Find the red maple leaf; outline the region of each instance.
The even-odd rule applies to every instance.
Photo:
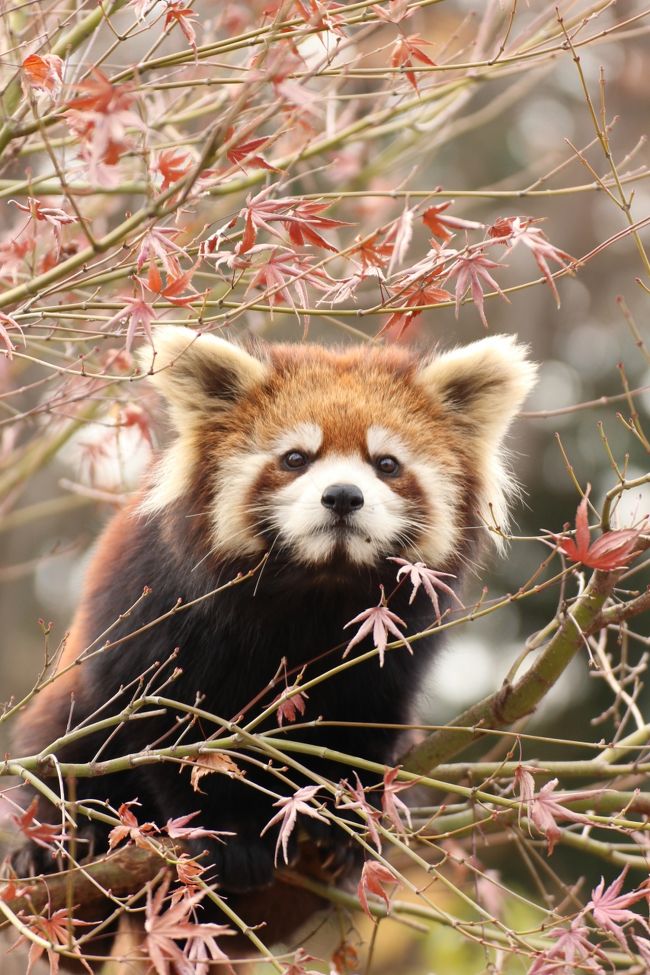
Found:
[[[113,828],[109,834],[109,849],[112,849],[124,841],[133,842],[136,846],[146,849],[153,848],[149,838],[160,831],[152,821],[140,825],[135,815],[129,807],[140,804],[136,800],[121,804],[118,810],[118,816],[120,820],[120,825]]]
[[[448,241],[453,235],[449,228],[458,229],[482,229],[485,225],[479,222],[467,220],[450,215],[443,215],[446,210],[456,201],[450,200],[444,203],[432,206],[425,211],[422,216],[423,223],[429,228],[434,236],[439,238],[444,242]]]
[[[109,166],[115,166],[130,143],[126,136],[126,127],[144,128],[142,120],[131,108],[135,98],[131,85],[114,85],[102,71],[95,68],[88,79],[74,86],[81,94],[67,103],[65,116],[71,129],[84,144],[85,154],[91,168],[96,168],[99,163]]]
[[[374,860],[367,860],[364,864],[357,890],[360,905],[369,918],[374,919],[368,905],[367,894],[372,893],[383,900],[388,911],[390,904],[390,898],[382,885],[396,885],[400,882],[391,871],[382,864]]]
[[[569,538],[554,536],[557,540],[559,549],[574,562],[583,564],[591,568],[609,571],[626,568],[636,553],[640,529],[613,530],[603,533],[597,540],[590,544],[590,533],[588,521],[588,498],[590,485],[577,509],[575,525],[575,538]]]
[[[308,695],[299,689],[297,685],[285,690],[276,700],[280,700],[276,712],[276,716],[279,727],[285,721],[292,723],[297,719],[298,715],[302,716],[305,712]]]
[[[268,162],[257,150],[269,143],[271,137],[261,137],[244,142],[236,140],[226,152],[227,158],[231,163],[243,169],[250,168],[255,168],[278,172],[280,171]],[[232,127],[226,131],[226,141],[230,142],[235,134]]]
[[[22,63],[21,67],[30,86],[36,90],[46,92],[56,98],[61,91],[63,83],[63,61],[59,56],[52,54],[40,55],[31,53]]]
[[[208,868],[200,864],[196,859],[191,857],[186,853],[181,853],[175,863],[178,879],[181,884],[183,884],[190,896],[202,889],[199,881]]]
[[[209,292],[205,291],[200,293],[191,285],[192,278],[201,260],[200,257],[195,264],[185,271],[177,270],[167,272],[167,279],[165,285],[156,264],[149,265],[147,279],[136,278],[142,286],[146,286],[151,291],[166,299],[172,304],[178,306],[185,306],[197,301],[205,296]],[[189,295],[182,294],[189,289]]]
[[[21,816],[12,815],[12,818],[20,831],[29,840],[46,849],[53,849],[55,843],[65,841],[68,837],[60,831],[60,825],[39,822],[35,817],[38,810],[39,799],[35,797]]]
[[[405,68],[404,73],[412,87],[418,91],[417,79],[414,69],[414,61],[418,61],[423,64],[435,67],[435,62],[421,49],[423,45],[429,45],[433,43],[423,38],[419,34],[401,35],[396,39],[391,56],[391,67]]]
[[[160,151],[156,165],[156,169],[163,176],[163,181],[160,187],[163,191],[184,177],[191,170],[193,163],[193,157],[189,151],[181,148],[171,148]]]
[[[146,443],[153,449],[153,441],[151,432],[150,417],[141,407],[134,403],[130,402],[120,408],[118,426],[126,428],[133,428],[138,431],[142,440]]]
[[[186,7],[181,2],[170,3],[167,9],[164,24],[165,28],[176,23],[180,28],[192,48],[196,51],[196,36],[193,21],[198,21],[198,14],[190,7]]]
[[[394,311],[383,326],[378,334],[382,334],[391,329],[396,329],[398,339],[406,330],[423,311],[419,306],[426,305],[434,305],[451,300],[451,294],[426,277],[407,282],[391,299],[407,310]],[[434,274],[434,281],[439,275]]]
[[[323,238],[319,230],[349,225],[344,221],[322,216],[322,212],[331,204],[314,201],[302,201],[297,198],[282,198],[275,200],[266,200],[267,188],[254,197],[248,199],[245,207],[241,210],[239,215],[245,218],[244,233],[237,252],[242,254],[251,249],[256,241],[257,234],[262,228],[273,236],[280,238],[280,233],[273,227],[273,223],[282,223],[289,235],[290,240],[296,245],[311,244],[336,252],[335,247]]]
[[[84,93],[67,102],[66,108],[81,111],[92,111],[107,114],[113,111],[127,109],[132,105],[134,97],[131,85],[114,85],[106,75],[99,68],[93,68],[89,78],[76,84],[75,89]]]
[[[356,238],[359,242],[357,246],[350,250],[350,256],[359,255],[361,262],[361,266],[362,274],[366,274],[369,268],[385,269],[393,253],[395,242],[387,237],[380,241],[381,232],[377,232],[363,240]]]

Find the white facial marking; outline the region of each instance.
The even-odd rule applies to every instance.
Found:
[[[212,516],[213,534],[213,544],[215,549],[243,555],[260,553],[267,547],[264,539],[255,535],[250,526],[258,521],[258,513],[249,511],[243,501],[268,462],[269,456],[265,451],[246,454],[239,454],[224,463],[219,472],[217,487]]]
[[[293,449],[300,449],[311,455],[316,455],[322,443],[323,435],[321,428],[317,424],[309,422],[304,422],[298,424],[291,430],[282,433],[275,441],[273,447],[275,453],[280,456]]]
[[[378,477],[372,467],[358,455],[332,455],[315,462],[307,470],[280,489],[272,503],[272,517],[280,534],[280,541],[290,548],[299,560],[308,563],[321,562],[331,556],[338,542],[343,545],[348,556],[354,563],[371,564],[398,547],[400,537],[408,526],[407,504],[388,484]],[[322,505],[321,498],[326,488],[336,483],[355,484],[364,495],[364,505],[349,518],[350,530],[344,534],[336,531],[331,512]]]
[[[458,512],[460,501],[458,485],[454,476],[448,476],[434,463],[420,461],[411,464],[410,469],[417,479],[418,484],[426,500],[426,507],[429,514],[418,535],[417,546],[412,548],[411,553],[431,568],[440,568],[458,547],[459,539]]]
[[[387,455],[395,457],[400,463],[405,464],[409,463],[411,459],[411,454],[407,446],[398,434],[383,427],[376,425],[372,425],[367,432],[367,445],[370,456],[374,458]]]
[[[150,484],[139,507],[140,512],[144,514],[154,514],[161,511],[169,505],[179,500],[189,489],[191,472],[197,452],[193,439],[189,434],[174,442],[160,458],[153,469]]]

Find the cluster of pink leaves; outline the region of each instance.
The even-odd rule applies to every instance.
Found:
[[[359,628],[347,645],[343,656],[346,657],[352,648],[362,642],[367,636],[371,636],[374,647],[378,652],[380,666],[383,666],[389,637],[392,636],[406,647],[410,654],[414,651],[399,628],[406,625],[402,619],[389,609],[384,587],[380,585],[380,598],[377,605],[363,611],[346,624],[345,629],[359,623]],[[442,622],[439,599],[436,590],[440,590],[449,596],[460,608],[464,608],[462,602],[443,578],[456,578],[452,574],[432,570],[421,562],[412,563],[402,558],[389,559],[398,564],[397,582],[403,577],[408,577],[412,587],[410,603],[414,600],[421,585],[431,601],[438,625]]]
[[[624,952],[630,952],[630,946],[624,925],[639,925],[650,934],[650,928],[645,917],[629,908],[641,901],[650,902],[650,888],[646,882],[639,887],[625,893],[621,890],[628,870],[624,870],[607,888],[604,879],[593,890],[589,901],[572,920],[568,928],[556,928],[548,932],[553,944],[537,956],[530,967],[528,975],[559,975],[563,972],[578,970],[603,975],[610,971],[609,964],[601,947],[590,940],[593,931],[586,923],[589,914],[598,929],[613,939]],[[637,952],[646,965],[650,964],[650,939],[632,933],[632,938]]]
[[[597,975],[605,975],[605,957],[599,947],[590,941],[591,931],[586,923],[587,916],[591,916],[597,928],[611,936],[625,952],[630,949],[622,924],[638,923],[650,934],[647,918],[628,909],[640,901],[650,902],[650,887],[647,882],[627,893],[621,893],[627,869],[607,887],[603,878],[592,892],[591,899],[572,920],[569,928],[556,928],[549,933],[554,943],[535,959],[528,975],[556,975],[574,965]],[[536,791],[534,775],[540,769],[520,764],[516,769],[514,780],[523,809],[530,822],[545,836],[549,856],[562,836],[562,830],[558,823],[562,821],[592,825],[591,818],[569,808],[566,804],[584,799],[596,800],[602,791],[587,790],[557,793],[558,779],[551,780]],[[634,935],[637,950],[646,961],[650,960],[650,940]]]
[[[283,302],[300,311],[309,306],[308,285],[322,295],[320,300],[334,303],[351,298],[368,277],[380,282],[389,296],[382,301],[390,313],[381,330],[399,336],[415,321],[424,306],[455,300],[457,310],[468,292],[485,326],[484,290],[488,287],[506,297],[491,271],[504,265],[488,257],[488,247],[499,244],[511,249],[519,243],[529,248],[556,294],[548,263],[551,259],[564,269],[570,256],[551,245],[529,217],[502,218],[488,229],[486,238],[478,244],[467,244],[459,250],[449,246],[453,229],[476,230],[485,226],[446,214],[450,202],[427,209],[421,218],[432,234],[431,247],[425,258],[404,271],[394,273],[394,268],[403,262],[412,239],[414,214],[408,209],[385,230],[366,236],[344,250],[353,272],[337,281],[302,248],[312,247],[338,254],[339,248],[323,236],[323,231],[345,227],[347,222],[322,215],[328,204],[294,197],[271,198],[272,186],[249,198],[237,217],[205,238],[200,247],[200,258],[193,263],[186,248],[173,242],[181,232],[174,228],[155,226],[145,233],[140,243],[133,280],[137,291],[107,323],[107,328],[127,319],[126,346],[130,348],[137,334],[143,334],[153,343],[152,323],[156,321],[155,300],[161,299],[173,306],[198,304],[208,294],[192,288],[192,279],[202,260],[213,259],[216,270],[225,265],[230,272],[249,272],[247,290],[260,289],[271,305]],[[116,95],[105,79],[88,81],[92,93],[74,100],[71,111],[111,117],[110,105],[122,105],[129,95]],[[35,221],[45,221],[54,231],[56,245],[51,258],[56,259],[62,248],[62,228],[78,222],[76,217],[32,197],[27,204],[15,204]],[[162,189],[168,189],[190,172],[195,162],[188,150],[163,150],[154,165],[162,178]],[[24,226],[13,240],[2,243],[0,253],[0,274],[16,280],[20,264],[34,245],[34,237],[22,239]],[[99,150],[102,163],[114,163],[121,131],[119,125],[104,131]],[[231,153],[242,152],[241,163],[248,153],[255,165],[269,165],[255,152],[264,139],[233,146]],[[233,251],[226,248],[240,217],[244,227]],[[145,263],[149,263],[146,279],[139,275]],[[455,281],[454,297],[445,287]],[[263,231],[271,242],[258,242]],[[179,256],[189,263],[183,271]],[[2,338],[9,349],[6,330]]]

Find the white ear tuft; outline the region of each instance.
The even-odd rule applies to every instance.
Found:
[[[188,420],[230,409],[240,397],[254,386],[263,382],[268,374],[268,366],[241,347],[209,333],[202,334],[181,326],[163,326],[156,329],[154,335],[155,357],[150,379],[168,401],[172,418],[177,428],[184,429]],[[139,364],[148,372],[151,368],[151,351],[144,348],[139,354]]]
[[[518,488],[510,473],[507,462],[507,453],[502,443],[510,424],[536,380],[537,366],[527,358],[528,347],[517,342],[513,336],[496,335],[451,351],[433,359],[417,373],[415,380],[427,393],[433,403],[444,411],[452,422],[456,423],[473,458],[474,473],[478,482],[478,502],[480,518],[488,525],[506,532],[508,523],[508,500]],[[500,535],[495,533],[492,537],[499,547],[502,543]]]
[[[418,372],[416,380],[434,401],[464,424],[474,427],[482,439],[487,438],[495,446],[500,442],[528,393],[535,383],[537,368],[527,357],[528,347],[516,342],[514,336],[498,335],[486,338],[443,354],[433,359]]]

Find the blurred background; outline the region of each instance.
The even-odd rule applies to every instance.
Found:
[[[307,166],[290,192],[428,190],[440,187],[454,195],[453,215],[491,225],[497,218],[521,215],[543,219],[542,229],[555,246],[580,259],[626,227],[625,216],[602,189],[584,188],[608,171],[572,56],[559,45],[556,57],[476,84],[428,121],[409,121],[380,141],[351,141],[338,153],[333,170]],[[650,371],[626,319],[620,298],[642,334],[647,336],[648,294],[634,280],[645,272],[631,236],[625,236],[558,281],[560,309],[546,284],[523,288],[485,302],[490,331],[519,334],[541,366],[539,383],[526,406],[511,435],[512,462],[524,492],[515,506],[516,536],[503,559],[487,548],[484,568],[464,579],[464,600],[469,606],[487,585],[489,596],[516,591],[535,571],[547,550],[535,537],[573,521],[579,497],[569,475],[558,437],[581,485],[592,484],[591,497],[597,508],[616,479],[601,438],[604,429],[613,453],[631,477],[645,473],[648,458],[616,414],[630,415],[627,402],[617,401],[545,418],[538,414],[622,393],[620,363],[631,388],[650,387]],[[54,647],[69,627],[92,546],[115,508],[134,490],[155,449],[168,435],[155,395],[138,385],[128,396],[146,418],[114,429],[107,414],[85,425],[30,478],[16,507],[0,513],[0,699],[20,698],[32,685],[42,665],[45,639]],[[650,216],[647,145],[650,14],[640,18],[642,3],[564,5],[568,16],[599,9],[586,35],[603,35],[580,49],[582,72],[599,112],[601,71],[613,152],[622,173],[633,174],[632,219]],[[441,724],[497,687],[529,637],[545,625],[555,612],[558,592],[552,589],[456,631],[448,640],[422,693],[422,720]],[[592,678],[586,654],[573,664],[536,714],[521,726],[528,733],[596,741],[613,736],[618,714],[595,720],[612,702],[602,680]],[[468,975],[489,970],[481,950],[442,928],[420,939],[387,922],[377,934],[373,973]],[[472,60],[471,45],[486,12],[478,0],[447,0],[418,9],[405,28],[424,37],[431,60]],[[485,332],[474,304],[424,311],[399,340],[425,349],[478,340]],[[404,201],[368,194],[332,207],[332,216],[355,223],[363,234],[397,216]],[[41,376],[38,365],[0,358],[0,392],[24,385],[19,407],[23,411],[42,401],[42,388],[27,388]],[[248,311],[244,329],[266,340],[302,341],[302,328],[292,316]],[[531,252],[519,246],[511,252],[491,254],[508,265],[495,272],[502,289],[538,278]],[[497,841],[481,851],[482,862],[525,890],[530,879],[516,857],[506,861]],[[343,343],[354,341],[336,322],[336,307],[330,317],[312,317],[307,340]],[[103,65],[110,75],[147,51],[150,40],[145,32]],[[649,509],[647,489],[638,490],[616,512],[620,526]],[[515,46],[517,34],[550,5],[533,2],[516,13],[508,44]],[[345,90],[370,108],[379,77],[358,78]],[[390,47],[369,39],[365,67],[385,67]],[[419,222],[408,255],[409,266],[425,255],[430,242]],[[227,4],[244,31],[263,4]],[[228,200],[211,203],[210,219],[220,225],[239,206]],[[35,153],[6,174],[11,181],[27,163],[35,176],[47,160]],[[571,757],[570,748],[537,744],[537,758]],[[511,4],[494,6],[501,37],[506,35]],[[572,854],[563,850],[553,869],[573,876]],[[94,219],[110,227],[117,204],[112,200],[105,217],[95,202]],[[373,335],[381,318],[353,320],[354,327]],[[205,221],[205,207],[188,216],[190,235]],[[210,3],[194,5],[203,23],[218,15]],[[172,34],[157,53],[183,49],[183,39]],[[0,971],[17,975],[25,961],[2,960]],[[633,400],[643,418],[650,403],[650,391]],[[378,301],[376,287],[368,285],[358,304]],[[202,119],[185,124],[185,130],[200,139]],[[6,451],[11,447],[12,425],[0,429]],[[648,688],[637,701],[643,713],[650,713]],[[7,240],[15,214],[3,205]],[[35,424],[50,424],[55,437],[59,418],[39,417]],[[597,880],[603,864],[579,867]],[[518,198],[516,192],[532,186],[542,193]],[[315,56],[317,41],[310,40],[301,53]],[[134,206],[128,193],[119,202],[120,211]],[[630,25],[607,33],[626,17]],[[9,746],[0,727],[0,750]],[[641,229],[641,238],[649,244],[650,230]],[[100,31],[97,46],[111,41]],[[53,625],[46,639],[43,622]],[[239,322],[230,334],[242,335]]]

